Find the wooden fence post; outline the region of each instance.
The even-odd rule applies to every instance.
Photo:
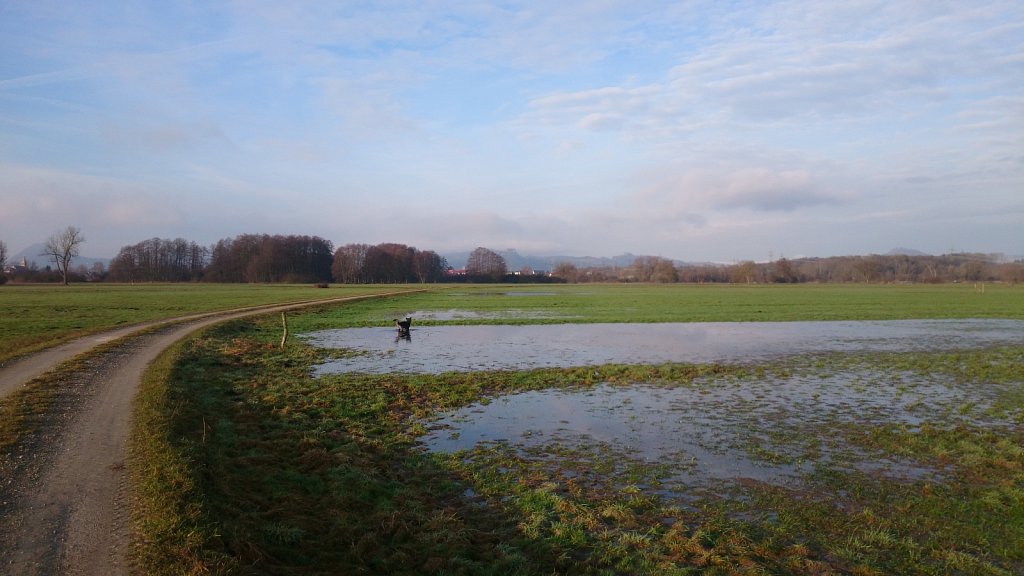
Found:
[[[280,348],[284,349],[288,335],[288,325],[286,316],[286,312],[282,312],[281,315],[283,327],[283,332],[280,345]]]

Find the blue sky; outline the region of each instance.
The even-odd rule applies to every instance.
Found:
[[[954,250],[1024,255],[1024,5],[1019,1],[621,1],[217,2],[65,2],[0,0],[0,237],[13,253],[70,224],[83,229],[85,255],[114,256],[120,247],[153,237],[180,237],[206,244],[242,233],[310,234],[342,244],[398,242],[442,253],[484,247],[541,255],[609,256],[627,251],[699,262],[877,253],[902,246],[939,254]]]

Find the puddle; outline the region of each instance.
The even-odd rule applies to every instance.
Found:
[[[414,324],[409,339],[398,339],[392,327],[340,329],[320,331],[303,336],[312,346],[350,350],[356,354],[319,365],[314,373],[438,373],[450,371],[523,370],[546,367],[569,367],[609,363],[720,362],[762,361],[789,355],[829,352],[931,351],[1024,343],[1024,320],[910,320],[904,321],[735,323],[591,324],[422,326]],[[438,313],[442,315],[459,313],[450,311]]]
[[[428,433],[419,439],[429,452],[452,453],[492,444],[504,444],[524,457],[548,459],[558,467],[564,455],[599,446],[601,454],[611,453],[622,462],[635,461],[661,468],[661,494],[670,498],[692,492],[691,487],[753,481],[781,485],[798,481],[819,466],[875,473],[898,480],[941,480],[946,471],[887,455],[869,454],[845,442],[842,430],[892,424],[905,425],[912,430],[925,421],[945,425],[1012,425],[1010,419],[995,421],[984,414],[989,405],[984,387],[964,387],[908,373],[882,374],[874,370],[861,369],[818,377],[799,376],[738,380],[714,379],[676,386],[641,384],[626,386],[605,383],[588,388],[552,389],[505,395],[441,415],[428,423]],[[835,432],[822,436],[822,429]]]
[[[672,469],[671,480],[689,481],[699,478],[749,478],[762,481],[778,481],[795,473],[796,466],[761,464],[744,457],[742,451],[723,444],[719,428],[706,413],[673,407],[699,398],[700,394],[691,389],[644,386],[618,387],[605,384],[586,389],[529,391],[497,398],[486,404],[475,404],[442,416],[430,424],[432,431],[420,439],[429,451],[448,453],[471,449],[478,445],[491,442],[504,442],[524,452],[554,444],[564,446],[598,446],[643,462],[668,466]]]

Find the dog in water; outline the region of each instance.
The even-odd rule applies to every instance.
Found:
[[[394,321],[398,329],[399,335],[409,335],[412,320],[411,316],[407,316],[404,320],[400,320],[396,319]]]

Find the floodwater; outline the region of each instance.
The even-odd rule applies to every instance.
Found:
[[[603,384],[587,389],[557,389],[524,392],[500,397],[486,404],[475,404],[441,416],[430,424],[430,432],[420,439],[429,451],[450,453],[492,443],[506,443],[522,451],[551,445],[600,446],[603,451],[629,455],[631,459],[644,462],[675,465],[677,480],[691,480],[696,477],[727,478],[745,477],[766,481],[776,481],[795,472],[794,465],[761,465],[744,456],[742,449],[729,447],[734,441],[723,442],[723,419],[691,407],[690,402],[697,395],[691,390],[640,385],[624,387]],[[681,403],[688,408],[679,410]]]
[[[455,326],[416,326],[415,318],[409,339],[400,339],[393,328],[360,328],[320,331],[304,336],[313,346],[350,350],[356,354],[324,363],[316,369],[316,374],[357,372],[372,373],[438,373],[450,371],[524,370],[546,367],[574,367],[609,363],[720,362],[762,361],[789,355],[830,352],[923,351],[1024,343],[1024,320],[922,320],[882,321],[717,323],[481,325]]]
[[[914,374],[882,374],[865,368],[853,372],[816,376],[768,377],[737,381],[707,381],[675,386],[647,384],[621,385],[604,383],[592,387],[530,391],[505,395],[442,414],[430,422],[421,442],[429,451],[451,453],[502,442],[523,454],[554,445],[595,446],[635,462],[667,466],[670,471],[662,480],[685,483],[747,479],[783,485],[823,464],[842,469],[870,471],[902,479],[939,478],[942,471],[910,462],[883,460],[854,450],[837,434],[821,439],[820,431],[896,423],[912,428],[936,418],[948,425],[992,421],[986,413],[992,402],[984,390],[931,381]]]
[[[490,399],[436,417],[420,441],[428,451],[450,453],[493,445],[505,446],[524,456],[545,461],[566,473],[565,449],[597,459],[612,454],[614,462],[658,465],[661,476],[651,480],[664,496],[678,498],[691,492],[694,485],[713,486],[750,480],[779,484],[790,483],[820,466],[874,473],[896,478],[940,480],[945,471],[854,449],[838,430],[892,424],[914,428],[924,423],[1002,425],[987,412],[993,401],[992,387],[959,385],[948,379],[896,371],[883,372],[867,364],[852,369],[737,379],[715,378],[676,385],[602,383],[591,387],[521,392]],[[798,355],[837,352],[937,351],[1024,344],[1024,320],[914,320],[908,321],[755,323],[414,326],[409,340],[396,338],[393,328],[369,328],[323,331],[306,336],[313,345],[357,351],[356,355],[323,364],[317,373],[437,373],[449,371],[510,370],[597,365],[606,363],[719,362],[757,362]]]

